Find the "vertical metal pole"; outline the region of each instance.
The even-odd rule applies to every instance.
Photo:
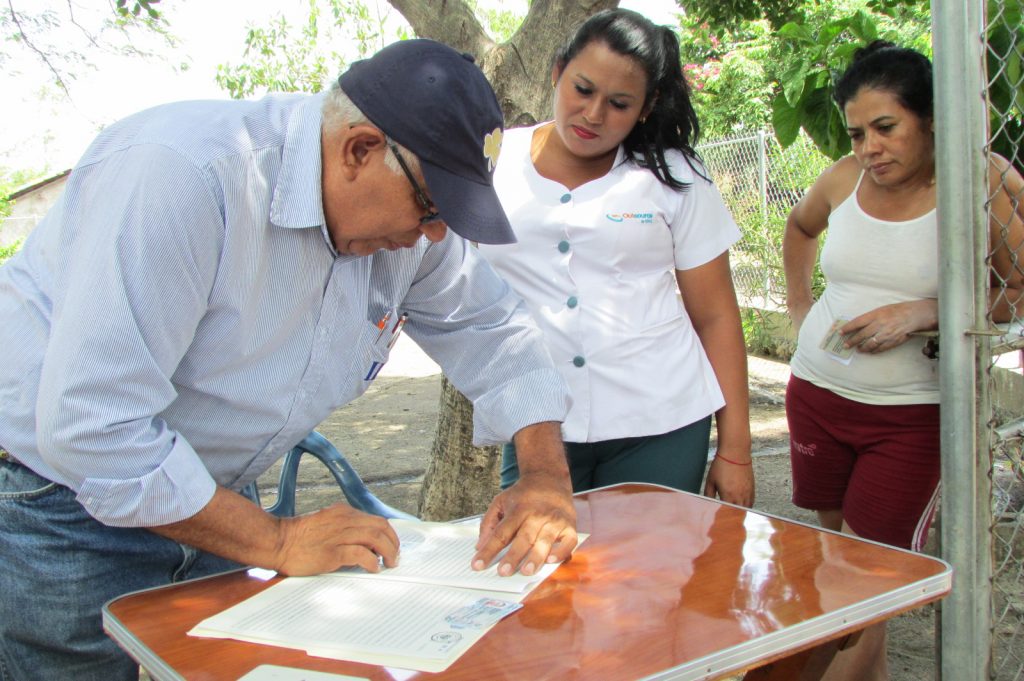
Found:
[[[979,284],[985,276],[986,202],[985,156],[986,116],[982,62],[982,9],[980,0],[932,0],[935,89],[936,159],[940,256],[940,327],[941,444],[943,493],[941,515],[941,554],[954,568],[953,591],[941,605],[940,638],[940,677],[948,681],[988,678],[990,666],[990,582],[988,460],[986,423],[979,416],[977,397],[986,385],[978,364],[979,336],[971,332],[983,328],[987,304],[978,300]]]
[[[762,216],[765,220],[767,217],[767,169],[766,146],[766,135],[763,130],[759,130],[757,134],[758,154],[758,177]]]
[[[770,242],[770,228],[768,222],[767,179],[766,134],[764,130],[759,130],[756,135],[758,170],[758,186],[762,219],[761,226],[761,233],[769,239],[765,242]],[[773,284],[773,270],[762,262],[763,282],[764,289],[762,295],[767,308],[767,302],[775,288]]]

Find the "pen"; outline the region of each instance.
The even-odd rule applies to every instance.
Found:
[[[392,310],[388,310],[385,314],[380,320],[377,325],[379,332],[376,340],[380,341],[380,339],[383,334],[387,324],[392,315]]]
[[[388,350],[392,348],[396,342],[408,317],[408,314],[402,313],[391,332],[391,337],[387,345]]]

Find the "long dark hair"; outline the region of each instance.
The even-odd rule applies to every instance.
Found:
[[[915,50],[899,47],[889,41],[877,40],[855,52],[853,62],[835,84],[834,97],[841,110],[863,88],[882,90],[892,93],[903,107],[914,113],[924,121],[933,118],[932,66],[929,59]]]
[[[690,88],[681,69],[678,40],[671,29],[656,25],[639,13],[624,9],[611,9],[596,13],[582,23],[555,56],[554,64],[559,73],[591,42],[602,42],[616,53],[633,59],[645,70],[647,81],[643,110],[651,108],[644,121],[638,121],[623,142],[626,157],[651,172],[664,184],[678,191],[689,186],[671,175],[665,154],[668,149],[680,150],[693,170],[706,179],[698,154],[693,147],[699,137],[699,124],[690,96]]]

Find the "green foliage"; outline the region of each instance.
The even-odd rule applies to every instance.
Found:
[[[928,3],[919,0],[836,0],[831,3],[819,3],[816,12],[808,15],[806,23],[789,22],[779,29],[781,69],[779,75],[780,92],[772,102],[772,123],[779,141],[784,147],[794,142],[800,129],[804,130],[824,154],[834,159],[847,155],[851,149],[843,115],[833,98],[834,82],[849,66],[857,49],[877,39],[883,39],[930,54]]]
[[[823,171],[832,164],[833,159],[821,153],[806,135],[801,135],[794,143],[786,147],[769,146],[768,184],[772,187],[779,187],[798,192],[800,195],[813,185]],[[795,194],[790,193],[791,200]]]
[[[789,359],[796,344],[786,339],[784,329],[779,327],[785,319],[785,277],[782,256],[782,243],[787,215],[789,211],[788,204],[774,204],[764,213],[748,213],[738,220],[743,235],[734,252],[735,264],[752,263],[763,278],[763,295],[766,301],[762,304],[744,306],[741,318],[745,342],[750,353]],[[825,286],[825,280],[817,260],[812,275],[812,291],[815,298],[820,296]]]
[[[784,146],[792,142],[801,127],[824,153],[837,159],[851,151],[842,115],[833,99],[833,82],[849,66],[855,49],[879,38],[931,55],[930,4],[929,0],[873,0],[846,3],[857,10],[847,15],[830,14],[825,10],[841,8],[842,0],[819,3],[821,23],[811,14],[804,23],[788,23],[778,30],[782,40],[782,62],[787,65],[780,75],[781,94],[773,100],[772,121],[779,140]],[[987,63],[989,77],[990,123],[993,150],[1012,160],[1018,168],[1024,167],[1024,121],[1024,31],[1022,25],[1024,6],[1021,0],[988,0]]]
[[[0,264],[2,264],[12,256],[20,249],[23,240],[18,240],[7,246],[0,245]]]
[[[685,9],[687,15],[699,18],[700,21],[712,27],[715,32],[719,34],[735,30],[747,22],[766,19],[772,27],[777,28],[791,21],[799,21],[803,19],[805,6],[809,4],[806,0],[679,0],[679,4]]]
[[[989,22],[988,37],[987,67],[989,80],[990,128],[992,136],[992,149],[1010,160],[1019,169],[1024,169],[1024,79],[1024,30],[1022,26],[1024,7],[1022,0],[989,0],[988,15]]]
[[[234,98],[244,98],[262,91],[293,92],[317,92],[325,88],[335,76],[346,67],[346,54],[351,54],[353,45],[358,59],[371,54],[395,39],[406,39],[411,36],[404,27],[388,36],[386,29],[388,14],[377,15],[364,0],[307,0],[308,10],[305,22],[299,26],[293,25],[280,13],[265,26],[249,26],[242,61],[240,65],[222,64],[217,68],[216,82]],[[522,16],[504,9],[478,8],[476,12],[486,30],[497,41],[507,41],[522,23]],[[323,19],[325,5],[330,17],[330,22]],[[335,45],[345,49],[331,49]]]
[[[142,12],[145,11],[148,17],[155,20],[160,19],[160,12],[153,6],[160,2],[160,0],[136,0],[129,6],[128,0],[117,0],[116,5],[116,12],[123,18],[140,17]]]
[[[385,30],[387,15],[375,16],[363,0],[327,0],[330,21],[322,20],[323,0],[308,0],[308,15],[301,25],[295,26],[279,13],[264,27],[249,25],[241,65],[222,64],[217,67],[216,82],[234,98],[244,98],[262,91],[287,92],[320,92],[345,68],[346,59],[342,52],[332,46],[343,46],[348,53],[354,44],[357,58],[365,57],[391,41]],[[396,37],[402,39],[409,37],[401,30]]]
[[[522,23],[524,16],[510,10],[487,7],[481,8],[475,0],[468,0],[468,3],[483,27],[496,42],[506,42],[511,38]]]
[[[708,140],[739,134],[750,134],[768,126],[770,119],[770,104],[773,95],[772,80],[766,66],[770,62],[769,53],[771,34],[766,22],[754,22],[738,26],[735,32],[727,31],[713,32],[706,23],[682,15],[680,30],[681,59],[686,77],[692,88],[693,101],[700,121],[701,139]]]
[[[43,176],[45,172],[38,170],[29,170],[11,171],[0,166],[0,228],[2,228],[2,220],[10,215],[15,202],[10,199],[10,195],[18,189]],[[22,241],[18,240],[8,246],[0,245],[0,263],[4,262],[20,248]]]
[[[832,160],[820,153],[807,135],[799,135],[795,143],[783,149],[769,133],[765,136],[747,136],[705,144],[698,148],[712,174],[726,204],[741,230],[742,238],[730,252],[734,284],[744,309],[743,321],[745,337],[749,351],[787,358],[793,349],[785,339],[785,278],[782,257],[782,243],[786,219],[791,208]],[[824,278],[816,266],[812,287],[816,296],[824,289]]]
[[[216,81],[231,97],[240,99],[252,95],[261,89],[280,92],[317,92],[324,88],[326,77],[325,58],[317,47],[321,42],[320,9],[316,0],[309,0],[309,15],[303,25],[295,28],[281,13],[272,18],[267,26],[261,27],[249,25],[243,55],[244,62],[239,67],[226,64],[217,65]]]
[[[11,170],[0,166],[0,219],[9,216],[14,203],[10,198],[11,194],[15,192],[20,188],[42,177],[46,174],[44,170],[35,169],[23,170]]]
[[[848,18],[832,20],[816,28],[794,23],[784,24],[779,33],[786,47],[789,66],[781,75],[781,94],[773,103],[772,120],[780,143],[785,147],[793,142],[799,129],[803,128],[822,152],[835,159],[850,153],[851,148],[842,113],[832,98],[832,84],[836,76],[847,67],[857,46],[878,38],[878,30],[873,20],[862,10]]]
[[[791,340],[786,337],[782,322],[787,319],[785,313],[753,307],[743,307],[741,311],[741,325],[747,353],[760,356],[775,358],[785,361],[789,361],[795,351],[795,340]]]
[[[792,144],[802,128],[826,154],[835,159],[849,152],[850,146],[842,115],[831,98],[833,78],[849,64],[855,49],[879,36],[929,53],[930,47],[928,0],[823,0],[795,3],[791,12],[786,4],[741,0],[724,3],[704,2],[691,3],[683,1],[689,15],[681,17],[680,36],[682,59],[694,89],[694,98],[706,140],[771,126],[783,145]],[[799,17],[799,21],[781,21],[782,16]],[[733,19],[720,22],[728,12]]]
[[[909,13],[919,15],[922,13],[930,13],[931,0],[870,0],[867,4],[868,9],[874,13],[896,18]]]

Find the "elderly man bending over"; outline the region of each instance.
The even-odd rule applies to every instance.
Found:
[[[252,102],[187,102],[161,106],[127,118],[102,131],[72,172],[63,197],[0,273],[0,458],[0,678],[9,679],[124,679],[137,677],[137,666],[101,632],[101,604],[125,592],[250,564],[302,576],[356,564],[372,571],[395,564],[399,540],[386,521],[339,504],[299,518],[275,519],[239,493],[335,409],[364,393],[386,360],[394,334],[406,330],[475,404],[475,441],[498,444],[514,435],[523,474],[518,484],[494,499],[482,525],[476,569],[488,564],[508,545],[498,571],[533,573],[543,562],[567,558],[577,541],[569,480],[559,430],[569,396],[520,301],[468,242],[507,243],[515,239],[491,185],[502,134],[502,116],[491,88],[471,59],[431,40],[399,42],[352,66],[327,94],[271,96]]]

